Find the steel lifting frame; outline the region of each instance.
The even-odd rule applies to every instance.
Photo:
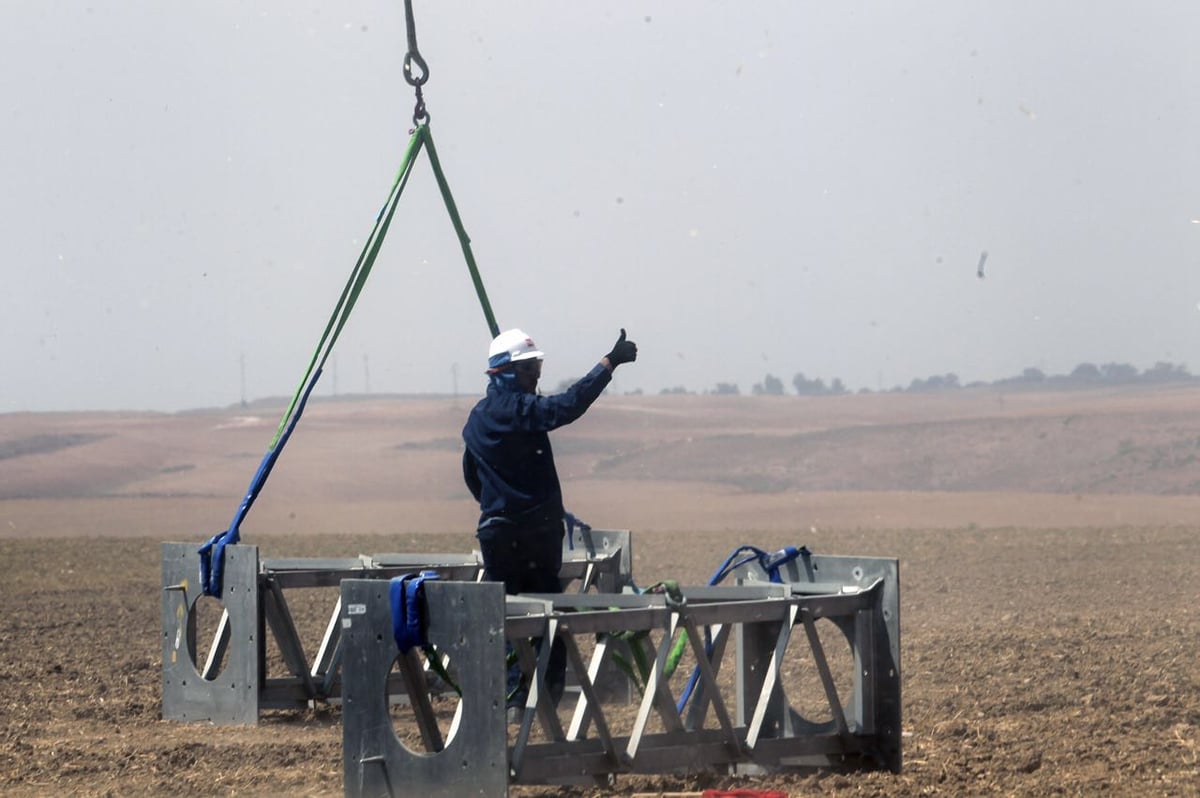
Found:
[[[243,544],[227,547],[220,618],[204,663],[197,662],[196,605],[202,594],[198,581],[199,561],[195,543],[163,543],[162,548],[162,718],[169,720],[210,722],[219,725],[254,725],[264,709],[296,709],[341,698],[341,594],[330,595],[334,603],[321,643],[311,660],[305,650],[285,594],[290,588],[335,588],[346,578],[382,580],[421,570],[436,570],[442,578],[471,582],[483,579],[480,554],[387,554],[349,558],[285,558],[260,560],[257,547]],[[576,590],[615,593],[631,582],[631,536],[627,530],[575,529],[571,539],[564,542],[564,561],[559,575]],[[288,670],[287,676],[268,677],[268,631],[275,642]],[[388,693],[403,693],[403,686],[393,678]]]
[[[787,582],[775,585],[754,565],[739,569],[740,585],[683,589],[681,601],[662,594],[504,596],[498,585],[426,582],[427,639],[455,668],[463,693],[446,734],[441,732],[431,703],[424,697],[418,658],[397,655],[385,586],[362,580],[343,581],[343,746],[345,795],[504,796],[510,784],[610,784],[618,774],[702,771],[749,774],[818,768],[841,769],[901,769],[901,719],[898,561],[890,559],[804,555],[787,570]],[[653,660],[636,713],[604,705],[592,679],[613,656],[617,638],[636,641]],[[538,637],[562,639],[580,689],[573,706],[554,707],[543,680],[551,646],[536,647],[529,641]],[[424,750],[414,752],[401,742],[381,687],[398,666],[413,693],[411,705]],[[531,688],[519,726],[505,732],[505,641],[517,651]],[[681,675],[669,676],[667,665],[675,635],[685,635],[698,677],[688,703],[679,710]],[[789,674],[807,667],[826,710],[816,719],[798,713]],[[849,645],[854,674],[833,674],[830,645]],[[734,674],[721,670],[726,660],[735,659]]]

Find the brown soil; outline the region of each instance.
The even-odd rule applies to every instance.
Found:
[[[666,577],[702,583],[734,544],[805,544],[819,553],[898,557],[901,561],[905,772],[746,779],[621,778],[616,792],[686,791],[710,787],[777,788],[795,795],[1200,795],[1200,506],[1192,492],[1200,477],[1197,390],[1054,394],[841,397],[824,400],[693,397],[605,397],[589,417],[556,435],[558,458],[572,509],[594,524],[634,529],[635,577],[643,584]],[[222,728],[160,721],[160,540],[201,541],[226,524],[274,430],[277,415],[238,410],[176,415],[72,414],[0,416],[0,652],[0,792],[8,795],[341,794],[341,749],[337,710],[268,713],[256,728]],[[323,402],[312,407],[242,533],[268,556],[353,555],[364,551],[470,551],[474,510],[459,483],[457,435],[465,400]],[[558,794],[564,791],[514,787],[514,795]]]

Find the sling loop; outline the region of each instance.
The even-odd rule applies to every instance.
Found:
[[[432,570],[426,570],[416,574],[411,573],[392,578],[389,585],[389,595],[393,627],[393,635],[400,652],[406,654],[414,647],[419,646],[425,654],[430,668],[445,684],[455,690],[461,698],[462,690],[446,669],[436,648],[428,642],[425,629],[424,582],[439,579],[438,573]]]
[[[389,592],[394,638],[401,653],[406,653],[415,646],[428,646],[421,620],[421,604],[424,595],[423,586],[425,581],[439,579],[436,571],[427,570],[416,574],[407,574],[392,578],[389,587]]]
[[[326,361],[361,293],[392,222],[401,195],[407,183],[417,156],[423,147],[427,147],[441,193],[463,250],[474,286],[493,337],[498,334],[498,328],[471,250],[469,241],[434,150],[432,137],[427,125],[418,125],[412,133],[387,199],[377,215],[374,227],[361,252],[309,363],[308,368],[282,418],[274,436],[228,528],[215,535],[200,548],[200,584],[205,595],[216,596],[221,594],[224,548],[240,541],[240,526],[254,503],[302,414],[307,402],[321,375]]]
[[[642,642],[649,637],[647,630],[633,631],[608,632],[607,637],[626,642],[634,661],[630,663],[616,650],[612,655],[614,664],[622,671],[639,692],[644,694],[654,664],[647,654]],[[633,592],[639,595],[664,594],[667,607],[679,612],[686,608],[686,598],[676,580],[663,580],[643,589],[633,587]],[[676,645],[669,653],[663,668],[663,675],[668,679],[672,676],[682,658],[683,650],[682,646]],[[681,641],[686,642],[685,636]]]

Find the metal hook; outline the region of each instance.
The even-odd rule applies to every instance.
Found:
[[[419,126],[423,123],[428,124],[430,116],[426,109],[421,87],[419,85],[415,87],[416,95],[416,102],[413,113],[412,120],[414,126]]]
[[[403,70],[405,79],[408,84],[414,87],[416,96],[416,103],[412,119],[414,125],[418,126],[430,119],[425,107],[422,88],[429,78],[429,72],[428,65],[419,52],[416,37],[415,21],[412,6],[412,0],[405,0],[405,14],[408,48],[403,64]]]

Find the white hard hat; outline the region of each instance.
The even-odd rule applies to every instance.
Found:
[[[495,367],[514,362],[545,357],[544,353],[537,348],[532,338],[519,329],[512,329],[501,333],[493,340],[489,349],[489,365]]]

